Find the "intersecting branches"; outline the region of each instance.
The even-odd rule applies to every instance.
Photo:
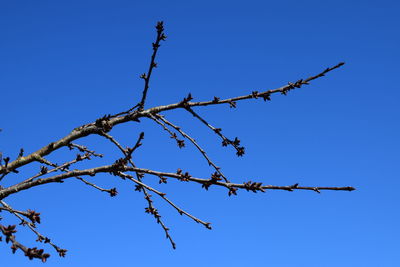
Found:
[[[7,197],[35,187],[53,183],[61,183],[71,178],[80,180],[86,185],[113,196],[117,195],[117,188],[106,189],[98,185],[95,180],[97,175],[103,173],[114,175],[134,183],[136,191],[142,192],[147,202],[145,212],[151,214],[162,227],[173,248],[177,247],[170,234],[169,229],[163,222],[160,213],[154,205],[151,193],[159,197],[179,213],[211,230],[210,223],[202,220],[183,209],[166,197],[166,194],[144,182],[144,175],[158,179],[160,184],[167,183],[167,179],[174,179],[179,181],[195,183],[207,190],[211,187],[219,187],[227,189],[229,196],[236,195],[238,191],[265,192],[269,190],[279,190],[288,191],[307,190],[319,193],[324,190],[343,191],[353,191],[354,187],[301,186],[297,183],[285,186],[269,185],[247,179],[242,183],[233,183],[222,173],[221,168],[210,159],[209,155],[190,134],[182,130],[178,123],[167,120],[164,113],[174,110],[188,112],[221,138],[223,146],[232,146],[236,151],[237,156],[244,156],[245,150],[238,138],[230,139],[223,134],[221,128],[216,128],[200,115],[196,110],[213,105],[228,105],[232,108],[236,108],[239,101],[255,99],[271,100],[272,94],[281,94],[285,95],[290,91],[308,84],[312,81],[323,76],[329,72],[344,65],[340,63],[306,79],[300,79],[295,82],[290,82],[281,87],[260,92],[254,91],[242,96],[236,96],[224,99],[214,96],[212,100],[195,102],[191,93],[180,101],[170,104],[145,108],[150,82],[154,68],[157,67],[156,58],[161,41],[166,40],[163,21],[156,24],[157,37],[152,46],[153,50],[148,71],[140,76],[145,81],[141,99],[137,104],[124,111],[112,115],[107,113],[94,121],[75,128],[66,136],[49,144],[30,154],[24,155],[24,150],[20,149],[18,156],[13,160],[9,157],[3,157],[0,152],[0,183],[9,174],[18,174],[13,185],[6,187],[0,186],[0,211],[9,212],[19,219],[21,225],[26,226],[37,236],[39,242],[49,243],[61,257],[65,255],[66,250],[60,248],[36,230],[36,223],[40,223],[41,218],[39,213],[31,210],[23,211],[15,210],[4,201]],[[199,151],[201,155],[214,170],[210,177],[198,178],[179,168],[175,173],[138,168],[133,161],[133,154],[142,144],[144,133],[140,134],[135,144],[130,147],[123,147],[119,141],[110,134],[114,127],[130,122],[140,123],[140,118],[149,118],[161,126],[177,143],[180,148],[185,147],[185,138]],[[100,136],[110,141],[122,153],[122,157],[115,160],[113,164],[105,165],[98,164],[93,168],[70,169],[72,165],[79,166],[84,164],[75,164],[96,157],[103,157],[99,153],[75,142],[89,136]],[[17,226],[0,224],[0,230],[7,243],[11,243],[12,252],[20,250],[30,259],[36,258],[45,261],[50,256],[41,249],[27,247],[18,242],[15,235]],[[60,164],[49,161],[46,157],[64,147],[80,152],[75,158]],[[24,176],[19,172],[23,167],[34,163],[41,163],[39,173]],[[178,135],[184,137],[179,140]]]
[[[50,244],[57,252],[63,258],[66,254],[67,250],[61,248],[54,244],[49,238],[44,236],[36,230],[36,223],[40,223],[40,213],[36,213],[35,211],[29,210],[26,212],[15,210],[2,200],[0,202],[1,206],[2,204],[1,210],[4,210],[16,216],[20,221],[20,225],[28,227],[37,237],[37,242],[42,242]],[[43,249],[32,248],[28,248],[17,242],[12,234],[16,232],[15,226],[8,226],[8,229],[0,225],[1,230],[6,237],[6,242],[12,241],[12,251],[15,252],[18,248],[24,251],[25,255],[31,259],[38,258],[45,262],[50,255],[51,254],[44,253]],[[24,217],[28,218],[30,221],[25,220]]]
[[[163,229],[165,233],[166,237],[170,242],[174,250],[176,248],[176,244],[173,240],[171,234],[170,236],[169,229],[161,219],[161,216],[158,211],[154,206],[151,196],[147,191],[148,190],[147,185],[142,185],[137,183],[136,191],[140,191],[143,192],[145,200],[147,201],[148,207],[144,209],[146,213],[153,215],[157,222]],[[136,167],[132,159],[132,154],[136,149],[142,145],[141,142],[144,138],[144,132],[141,132],[135,145],[131,148],[124,149],[118,141],[108,133],[102,132],[101,135],[110,141],[123,153],[125,161],[127,161],[132,167]],[[139,173],[136,173],[137,182],[142,183],[143,174]],[[121,178],[126,178],[123,173],[117,171],[118,176],[123,177]]]
[[[127,178],[135,183],[139,186],[137,187],[138,191],[142,190],[144,188],[157,194],[158,195],[174,208],[177,210],[180,215],[185,215],[196,222],[201,224],[205,226],[206,228],[211,229],[210,223],[202,221],[196,217],[185,211],[179,207],[174,203],[166,197],[166,194],[159,191],[137,180],[133,178],[133,176],[126,174],[122,172],[118,172],[118,174],[117,175],[123,178]]]
[[[203,156],[207,161],[210,166],[212,166],[219,175],[221,177],[225,180],[225,182],[229,183],[228,179],[225,176],[221,171],[219,167],[212,161],[210,159],[206,153],[194,139],[183,131],[182,130],[181,128],[177,126],[165,119],[166,118],[158,114],[154,116],[150,114],[150,117],[156,122],[161,125],[164,129],[169,129],[162,123],[164,123],[175,129],[177,131],[184,137],[188,139],[198,150]],[[178,146],[179,144],[179,139],[178,141]]]
[[[323,76],[327,73],[342,66],[345,63],[340,63],[332,67],[326,69],[322,72],[305,80],[301,79],[294,83],[289,83],[286,85],[279,88],[265,91],[260,93],[255,91],[247,95],[229,98],[222,100],[215,97],[212,101],[190,102],[192,96],[190,95],[182,101],[176,103],[154,107],[140,111],[137,109],[133,109],[130,113],[119,116],[106,115],[96,120],[96,122],[91,123],[75,128],[71,133],[57,141],[51,143],[32,153],[27,156],[18,158],[12,162],[8,162],[10,159],[8,159],[7,164],[0,166],[0,176],[12,172],[17,172],[17,169],[21,167],[36,161],[40,161],[41,158],[63,147],[68,145],[75,140],[91,135],[98,134],[111,131],[113,127],[131,121],[140,122],[139,118],[147,117],[151,114],[157,114],[168,111],[183,108],[202,106],[217,105],[229,103],[234,103],[236,107],[236,102],[248,99],[256,99],[261,97],[265,100],[269,100],[271,95],[278,93],[286,94],[291,90],[298,88],[305,84],[309,84],[310,81]]]
[[[86,152],[84,155],[78,154],[77,155],[75,159],[68,162],[66,162],[60,165],[53,163],[42,158],[41,163],[43,163],[46,165],[53,167],[55,167],[49,170],[46,166],[40,166],[40,170],[39,173],[21,182],[21,183],[25,183],[33,180],[42,176],[58,171],[68,171],[69,167],[74,164],[80,161],[87,160],[85,159],[90,159],[91,155],[96,155],[100,157],[103,155],[99,154]]]

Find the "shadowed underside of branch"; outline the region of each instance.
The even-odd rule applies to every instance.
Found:
[[[242,183],[232,183],[223,173],[221,169],[194,138],[175,122],[168,120],[165,113],[172,110],[180,110],[188,113],[201,122],[213,133],[220,137],[223,146],[231,146],[239,158],[245,154],[245,149],[238,137],[230,138],[223,134],[221,129],[210,124],[208,120],[200,115],[201,109],[212,105],[228,105],[232,108],[236,108],[238,102],[246,100],[263,101],[270,101],[273,95],[281,94],[285,95],[291,91],[309,83],[342,66],[345,63],[340,63],[308,78],[300,79],[277,88],[264,91],[252,91],[247,94],[224,99],[214,96],[210,100],[194,102],[191,93],[180,101],[171,104],[146,108],[147,93],[150,87],[150,79],[154,70],[157,66],[156,57],[162,42],[166,40],[163,22],[158,22],[156,26],[156,39],[152,46],[153,51],[151,57],[148,71],[139,76],[145,81],[141,99],[138,103],[127,110],[116,114],[108,114],[92,122],[73,129],[69,134],[62,138],[52,142],[38,150],[25,156],[23,148],[15,160],[0,155],[0,183],[10,174],[17,173],[21,179],[13,185],[6,187],[0,186],[0,212],[10,213],[20,221],[20,225],[32,231],[37,237],[38,242],[47,243],[54,248],[60,256],[65,257],[66,250],[57,246],[48,238],[38,232],[37,225],[41,222],[39,213],[32,210],[23,211],[15,209],[4,201],[7,197],[31,188],[52,183],[61,183],[69,179],[77,179],[84,184],[102,192],[106,192],[112,197],[117,196],[117,188],[104,188],[96,184],[95,176],[100,173],[107,173],[131,182],[135,185],[135,190],[141,192],[146,200],[145,212],[153,216],[164,231],[173,248],[177,247],[152,200],[151,193],[166,202],[179,213],[206,227],[211,230],[211,224],[194,216],[173,202],[166,194],[142,181],[145,175],[155,178],[161,183],[167,183],[168,178],[186,182],[196,183],[206,190],[211,187],[221,187],[226,189],[229,196],[237,194],[238,190],[243,190],[255,192],[265,192],[269,190],[282,190],[287,191],[308,190],[320,193],[324,190],[345,191],[353,191],[354,187],[302,186],[297,183],[285,186],[266,185],[259,181],[249,181]],[[110,133],[114,127],[131,121],[140,122],[141,119],[149,119],[160,126],[175,141],[180,149],[190,144],[198,150],[199,155],[215,172],[209,177],[196,177],[179,168],[175,173],[141,168],[134,163],[134,153],[142,144],[144,133],[140,134],[135,144],[130,147],[124,145],[114,137]],[[74,164],[94,158],[104,156],[90,149],[74,142],[90,135],[97,135],[111,142],[121,154],[112,164],[86,169],[73,169]],[[6,225],[0,224],[0,230],[6,243],[10,243],[13,254],[19,249],[30,259],[38,258],[45,262],[50,255],[42,249],[28,248],[17,241],[16,234],[17,230],[16,225]],[[48,161],[45,157],[64,147],[80,153],[66,162],[57,163]],[[34,162],[42,164],[36,174],[26,177],[19,173],[21,168]]]

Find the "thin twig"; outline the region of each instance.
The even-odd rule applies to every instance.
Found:
[[[184,132],[182,131],[180,127],[175,125],[167,120],[162,116],[158,114],[156,114],[157,118],[152,115],[150,115],[151,118],[158,123],[164,127],[165,127],[159,120],[163,121],[163,122],[171,127],[172,127],[177,131],[184,137],[188,139],[198,150],[203,156],[205,158],[209,165],[213,167],[219,175],[221,175],[225,181],[225,182],[229,183],[229,181],[225,175],[221,172],[220,167],[219,167],[212,161],[211,160],[206,153],[194,139],[190,136]]]
[[[105,155],[97,153],[93,150],[89,150],[86,146],[80,145],[73,143],[71,143],[67,146],[71,149],[76,148],[81,152],[84,152],[90,154],[88,155],[93,155],[93,156],[102,158]]]
[[[55,142],[53,142],[32,153],[31,154],[9,163],[8,167],[4,166],[0,166],[0,174],[4,175],[13,171],[20,167],[35,161],[37,156],[45,156],[55,151],[64,146],[66,146],[75,140],[89,135],[102,133],[103,129],[93,123],[90,123],[83,126],[75,128],[71,133]],[[216,105],[248,99],[261,97],[267,100],[271,94],[278,93],[286,94],[290,90],[297,88],[305,84],[309,84],[310,81],[323,76],[327,73],[343,65],[345,63],[340,63],[335,66],[326,69],[322,72],[314,76],[312,76],[304,80],[298,80],[297,82],[286,85],[279,88],[266,91],[261,93],[255,92],[248,95],[230,98],[222,100],[215,100],[199,102],[189,102],[185,103],[185,107]],[[182,102],[172,104],[159,106],[138,112],[132,113],[109,119],[107,122],[110,128],[123,123],[131,121],[137,121],[142,117],[148,117],[148,113],[155,114],[164,111],[172,110],[184,107]]]
[[[106,192],[110,194],[111,197],[116,196],[118,192],[117,192],[116,188],[106,189],[100,187],[93,183],[91,183],[81,177],[77,176],[75,178],[81,181],[87,185],[88,185],[102,192]]]
[[[152,196],[148,193],[146,188],[143,188],[142,192],[143,192],[145,198],[148,204],[147,212],[153,214],[158,224],[160,224],[164,231],[166,235],[166,237],[170,242],[173,249],[176,249],[176,244],[173,239],[169,232],[170,229],[167,227],[161,219],[161,217],[154,206],[151,197]],[[129,154],[128,156],[128,151],[124,149],[120,143],[108,133],[103,132],[100,134],[110,141],[123,153],[125,157],[128,157],[128,161],[133,168],[136,168],[136,166],[132,160],[132,159]],[[139,136],[139,137],[135,145],[131,151],[131,153],[135,150],[141,145],[141,141],[144,137],[144,133],[142,132]],[[142,182],[141,178],[141,174],[140,174],[136,172],[137,181]]]
[[[15,225],[10,225],[6,227],[6,226],[0,224],[0,230],[2,233],[6,238],[6,243],[8,243],[11,241],[12,244],[11,249],[14,254],[18,249],[19,249],[23,251],[25,255],[26,256],[30,259],[36,258],[42,260],[42,262],[46,262],[48,257],[50,257],[51,256],[47,253],[43,253],[43,249],[39,249],[39,251],[36,247],[32,248],[29,248],[23,245],[19,242],[18,242],[13,234],[17,232],[16,227]]]
[[[144,108],[145,103],[150,80],[153,69],[153,68],[157,67],[157,63],[155,61],[156,56],[158,49],[160,46],[160,41],[164,40],[167,38],[164,34],[164,29],[163,22],[162,21],[158,22],[156,26],[157,32],[157,37],[155,43],[151,44],[153,45],[153,54],[152,54],[150,63],[147,75],[142,73],[141,78],[143,78],[145,82],[142,98],[139,104],[139,110],[143,110]]]
[[[199,120],[215,133],[222,138],[223,141],[222,142],[223,146],[231,145],[235,148],[236,152],[237,155],[240,156],[244,154],[244,147],[240,147],[239,144],[240,144],[240,140],[237,138],[233,141],[224,136],[221,132],[223,130],[220,128],[216,128],[210,124],[204,119],[199,115],[192,109],[190,107],[186,107],[186,110],[192,114],[193,116]]]
[[[86,175],[93,176],[99,173],[114,173],[117,171],[131,171],[146,174],[154,175],[158,177],[163,176],[182,179],[182,175],[175,173],[162,172],[145,169],[131,167],[118,164],[114,164],[81,170],[75,170],[50,177],[34,180],[30,182],[18,185],[14,185],[0,190],[0,200],[10,195],[20,191],[26,190],[32,187],[60,181],[73,177]],[[314,191],[319,190],[329,190],[352,191],[356,189],[352,187],[305,187],[299,186],[295,187],[291,186],[276,186],[269,185],[265,186],[262,186],[262,189],[271,189],[292,191],[293,190],[310,190]],[[243,184],[227,183],[216,180],[215,185],[219,185],[228,188],[233,187],[246,189],[246,186]],[[206,179],[189,177],[188,180],[202,184],[209,183],[209,179]]]
[[[37,174],[19,183],[20,184],[29,182],[44,175],[60,170],[66,171],[69,167],[70,166],[78,162],[86,159],[90,159],[90,155],[88,154],[83,155],[83,156],[78,154],[78,155],[75,159],[68,162],[61,164],[63,165],[58,166],[56,164],[52,164],[57,166],[57,167],[54,168],[49,170],[46,168],[41,168],[40,172]]]
[[[157,194],[158,195],[174,208],[177,210],[180,215],[185,215],[190,218],[196,222],[201,224],[205,226],[206,228],[211,229],[210,223],[206,222],[203,221],[192,215],[180,208],[174,203],[166,197],[166,194],[159,191],[137,180],[133,178],[133,176],[120,172],[119,171],[119,175],[124,178],[128,178],[128,179],[145,188]]]
[[[35,229],[35,227],[36,227],[34,223],[26,221],[25,219],[20,216],[20,214],[13,209],[6,203],[2,200],[0,200],[0,202],[6,209],[6,210],[14,215],[18,218],[20,219],[22,225],[27,225],[30,230],[34,233],[35,233],[38,238],[37,241],[41,242],[45,241],[44,242],[49,244],[58,252],[60,257],[64,257],[67,251],[68,250],[63,249],[52,243],[50,239],[44,236]]]
[[[27,212],[18,210],[12,209],[12,211],[23,216],[27,217],[27,218],[29,217],[29,213]],[[7,207],[2,206],[4,207],[0,207],[0,212],[1,210],[8,211],[9,211],[10,213],[11,209]]]
[[[215,105],[226,104],[234,105],[238,101],[249,99],[263,98],[265,100],[270,100],[270,96],[273,94],[280,93],[286,95],[289,91],[294,89],[299,88],[303,85],[308,85],[310,81],[325,76],[325,74],[344,65],[344,63],[342,62],[332,67],[326,69],[318,74],[310,77],[306,79],[301,79],[295,82],[294,83],[290,82],[286,85],[278,88],[269,90],[262,92],[253,91],[253,92],[247,95],[229,98],[221,100],[215,97],[214,99],[209,101],[193,102],[186,102],[182,103],[182,101],[174,104],[165,105],[151,108],[146,111],[153,114],[164,111],[171,110],[178,108]]]

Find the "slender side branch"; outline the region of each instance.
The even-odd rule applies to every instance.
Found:
[[[222,145],[225,146],[230,145],[234,147],[236,151],[237,156],[241,156],[244,154],[245,148],[240,146],[240,141],[236,136],[234,140],[231,140],[226,137],[221,133],[222,129],[220,128],[215,128],[199,115],[192,109],[190,107],[186,107],[186,110],[199,120],[215,133],[222,138]]]
[[[286,85],[278,88],[269,90],[262,92],[254,91],[250,94],[242,96],[234,97],[221,100],[216,97],[210,101],[193,102],[187,101],[182,101],[178,103],[168,105],[160,106],[148,109],[148,113],[158,113],[164,111],[171,110],[182,107],[186,107],[205,106],[223,104],[228,104],[233,107],[236,107],[236,101],[239,101],[249,99],[263,98],[264,101],[271,100],[270,96],[273,94],[280,93],[286,95],[289,91],[294,89],[299,88],[303,85],[308,85],[310,81],[325,76],[325,74],[346,64],[342,62],[332,67],[326,69],[318,74],[310,77],[306,79],[300,79],[294,83],[290,82]]]
[[[76,175],[76,179],[80,180],[81,181],[87,185],[92,187],[102,192],[104,192],[108,193],[112,197],[116,196],[118,193],[117,189],[115,188],[107,189],[100,187],[97,185],[93,183],[89,182],[81,177],[77,176]]]
[[[43,249],[37,249],[36,247],[32,248],[29,248],[23,245],[17,241],[14,234],[17,232],[16,227],[16,225],[10,225],[6,227],[6,226],[0,224],[0,230],[2,234],[6,237],[6,243],[7,243],[11,242],[12,246],[11,247],[12,252],[14,253],[19,249],[24,252],[25,256],[27,256],[31,260],[35,258],[39,259],[43,262],[45,262],[48,260],[46,259],[50,257],[50,254],[46,253],[45,254]]]
[[[48,168],[43,166],[42,166],[39,173],[21,182],[20,184],[24,183],[29,182],[35,179],[48,174],[59,170],[66,171],[67,171],[70,166],[78,162],[86,159],[90,159],[90,155],[91,154],[87,153],[86,154],[82,156],[79,153],[75,159],[58,166],[56,164],[52,164],[58,167],[48,170]]]
[[[165,129],[165,125],[162,124],[159,120],[160,120],[171,127],[172,127],[177,131],[184,137],[188,139],[198,150],[208,162],[209,166],[212,166],[216,171],[225,181],[225,182],[229,183],[229,181],[216,164],[212,161],[210,159],[206,153],[194,139],[187,134],[181,130],[181,128],[177,126],[165,119],[166,118],[162,116],[158,114],[157,113],[157,118],[151,115],[151,118],[156,122],[163,126]]]
[[[0,200],[0,202],[6,210],[16,216],[21,222],[20,224],[25,226],[26,225],[37,237],[37,241],[47,243],[51,245],[58,253],[60,257],[64,257],[66,254],[67,250],[63,249],[52,243],[50,239],[46,237],[41,234],[35,229],[36,227],[35,223],[26,221],[23,217],[21,217],[20,213],[16,211],[12,208],[6,203],[2,200]]]
[[[71,142],[68,146],[70,150],[76,148],[81,152],[86,154],[93,155],[93,156],[102,158],[105,155],[97,153],[93,150],[90,150],[85,146],[72,143]]]
[[[271,94],[278,93],[287,94],[288,91],[300,87],[305,84],[309,84],[309,82],[323,76],[327,73],[337,68],[341,67],[345,63],[340,63],[335,66],[326,69],[322,72],[314,76],[312,76],[304,80],[302,79],[276,89],[274,89],[259,93],[254,91],[254,92],[248,95],[230,98],[222,100],[215,98],[211,101],[195,102],[182,102],[150,108],[139,112],[134,112],[124,115],[116,117],[109,116],[105,116],[94,123],[91,123],[75,128],[71,133],[57,141],[51,143],[25,157],[21,157],[6,165],[0,166],[0,174],[4,176],[9,173],[15,171],[20,167],[28,164],[36,160],[38,156],[43,157],[55,151],[64,146],[66,146],[75,140],[94,134],[99,134],[105,130],[108,132],[116,125],[131,121],[135,121],[138,122],[140,118],[150,116],[147,114],[154,114],[170,110],[186,107],[217,105],[227,103],[236,103],[235,101],[262,97],[265,100],[269,100]]]
[[[124,178],[126,178],[134,182],[142,187],[147,189],[157,194],[158,195],[174,208],[177,210],[180,215],[185,215],[190,218],[196,222],[201,224],[205,226],[206,228],[211,229],[210,224],[199,219],[180,208],[170,200],[166,197],[166,194],[159,191],[137,180],[133,178],[133,176],[120,172],[118,172],[118,175]]]
[[[297,183],[293,185],[285,186],[266,185],[262,185],[262,183],[256,183],[251,181],[245,182],[241,184],[235,183],[228,183],[220,181],[217,179],[212,179],[214,185],[225,187],[229,189],[232,188],[244,189],[255,192],[258,191],[264,192],[267,190],[283,190],[287,191],[302,190],[309,190],[314,191],[319,193],[322,190],[347,191],[352,191],[356,189],[350,186],[342,187],[337,187],[305,186],[301,186]],[[127,171],[137,171],[135,172],[150,174],[158,177],[162,176],[169,177],[177,179],[181,181],[190,181],[198,183],[204,185],[208,185],[211,181],[208,179],[200,178],[196,178],[191,176],[187,173],[183,174],[180,170],[176,173],[161,172],[147,169],[130,169],[129,167]]]
[[[145,82],[144,89],[142,94],[142,98],[139,104],[139,110],[143,110],[144,108],[145,103],[150,80],[153,69],[153,68],[157,67],[157,63],[155,61],[156,56],[158,49],[160,46],[160,41],[164,40],[167,38],[164,34],[164,29],[163,22],[161,21],[159,22],[158,22],[156,26],[157,32],[157,37],[155,43],[153,43],[153,54],[152,54],[150,63],[147,75],[145,73],[140,76]]]
[[[30,220],[30,224],[31,222],[33,226],[35,223],[39,223],[41,222],[40,213],[38,213],[33,210],[22,211],[16,210],[7,205],[4,201],[1,201],[1,203],[3,206],[4,207],[0,207],[0,211],[4,210],[10,213],[21,215]]]
[[[109,173],[113,174],[117,171],[123,172],[130,171],[146,174],[154,175],[158,177],[163,176],[175,178],[180,180],[184,179],[202,184],[206,184],[209,183],[209,179],[195,178],[188,175],[184,175],[176,173],[161,172],[157,171],[126,166],[117,161],[116,163],[99,167],[81,170],[75,170],[50,177],[34,180],[27,183],[15,185],[2,189],[0,189],[0,200],[10,195],[20,191],[26,190],[33,187],[50,183],[57,182],[73,177],[86,175],[93,176],[99,173]],[[259,187],[265,189],[288,190],[286,191],[301,190],[310,190],[314,191],[327,190],[352,191],[356,189],[352,187],[305,187],[296,185],[298,186],[276,186],[268,185]],[[213,184],[229,188],[232,187],[246,189],[249,187],[244,184],[227,183],[219,181],[215,181]]]

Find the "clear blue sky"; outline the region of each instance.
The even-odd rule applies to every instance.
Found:
[[[341,61],[348,63],[344,67],[286,96],[276,95],[271,102],[255,101],[239,103],[236,111],[226,107],[198,109],[201,114],[231,137],[239,136],[246,148],[246,156],[237,159],[232,150],[220,146],[220,140],[187,114],[180,112],[166,114],[199,141],[233,181],[257,180],[267,184],[286,185],[355,186],[356,192],[269,192],[262,194],[239,192],[238,196],[229,198],[225,190],[213,188],[207,193],[200,186],[173,182],[159,186],[150,176],[145,180],[166,193],[178,204],[204,220],[211,221],[214,229],[210,231],[179,215],[156,197],[155,202],[177,244],[177,250],[172,250],[161,229],[150,216],[144,213],[145,202],[142,195],[133,191],[133,185],[108,175],[97,177],[99,185],[118,188],[120,193],[116,199],[74,181],[44,187],[18,194],[6,200],[17,209],[35,209],[43,214],[40,230],[69,251],[65,260],[52,255],[46,266],[251,266],[375,266],[400,266],[399,163],[400,146],[398,64],[400,58],[398,1],[250,1],[0,1],[0,90],[1,94],[0,149],[5,155],[16,157],[21,146],[29,153],[65,135],[76,126],[92,121],[105,114],[125,110],[138,101],[143,84],[137,76],[147,70],[156,21],[164,20],[168,39],[161,47],[149,94],[148,106],[177,102],[190,92],[198,100],[207,100],[215,96],[226,97],[274,88],[318,72]],[[140,167],[171,171],[182,168],[197,176],[209,176],[213,171],[191,146],[179,150],[165,132],[148,120],[143,123],[117,127],[113,133],[125,145],[132,145],[140,131],[145,131],[144,145],[134,157]],[[39,261],[30,261],[21,255],[12,255],[8,245],[1,241],[1,266],[43,266]],[[120,156],[111,145],[97,138],[89,138],[80,142],[108,155],[101,163],[111,162]],[[32,247],[34,238],[28,231],[20,229],[19,237]],[[64,151],[53,160],[71,159],[76,153]],[[23,172],[28,175],[37,171],[36,167]],[[11,185],[18,176],[5,180]]]

